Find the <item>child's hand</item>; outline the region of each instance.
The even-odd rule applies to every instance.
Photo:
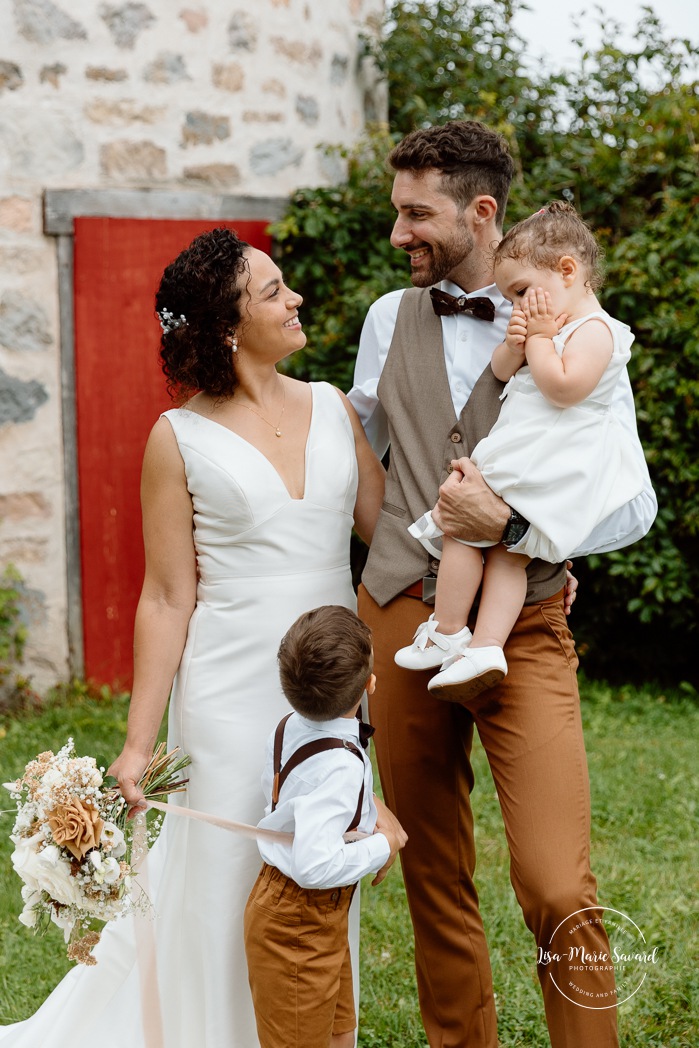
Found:
[[[553,338],[563,327],[567,318],[567,314],[555,315],[553,309],[549,292],[540,288],[530,289],[526,297],[523,301],[523,308],[527,323],[526,328],[527,338],[539,335],[548,338]]]
[[[513,309],[506,333],[505,342],[510,351],[521,356],[524,362],[524,346],[527,335],[527,319],[523,310],[516,307]]]
[[[375,886],[382,882],[395,859],[399,850],[403,848],[408,839],[407,835],[396,817],[377,796],[373,796],[377,810],[377,821],[374,833],[380,832],[386,836],[391,850],[388,860],[375,876],[371,883]]]

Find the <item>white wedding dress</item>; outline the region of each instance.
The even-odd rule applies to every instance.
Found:
[[[184,408],[165,412],[179,443],[193,504],[199,578],[197,603],[170,703],[169,744],[179,746],[192,757],[189,788],[173,802],[238,821],[255,824],[265,812],[260,780],[268,734],[289,708],[279,688],[276,654],[282,635],[303,610],[330,603],[356,607],[349,566],[349,546],[357,484],[357,467],[352,426],[338,393],[326,383],[312,384],[313,410],[306,451],[304,498],[292,500],[278,473],[256,448],[225,427]],[[258,1044],[247,979],[242,930],[243,908],[261,863],[255,842],[222,829],[174,816],[168,818],[148,861],[149,892],[157,915],[153,921],[122,919],[107,927],[95,952],[97,966],[73,968],[35,1014],[26,1021],[0,1029],[2,1048],[72,1048],[76,1044],[115,1048],[254,1048]],[[154,944],[159,994],[146,988],[153,970],[148,961],[148,944]],[[352,923],[355,975],[357,970],[358,909],[355,904]]]

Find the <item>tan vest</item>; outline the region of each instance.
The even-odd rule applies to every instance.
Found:
[[[361,581],[374,599],[381,606],[427,574],[436,574],[439,564],[407,530],[408,526],[436,503],[439,487],[447,477],[451,459],[470,455],[476,444],[490,431],[502,407],[499,397],[505,384],[496,379],[489,364],[477,382],[458,420],[455,416],[444,356],[441,321],[433,312],[428,288],[410,288],[402,296],[393,337],[378,387],[378,397],[389,421],[390,455],[385,498]],[[528,567],[527,605],[546,599],[564,586],[566,568],[535,559]]]

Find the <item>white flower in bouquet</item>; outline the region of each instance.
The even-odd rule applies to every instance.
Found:
[[[103,849],[109,851],[110,855],[117,859],[122,857],[127,851],[124,834],[120,828],[113,823],[108,821],[103,824],[101,840]]]
[[[20,780],[4,784],[17,804],[17,813],[11,837],[15,847],[12,857],[12,865],[24,883],[22,889],[23,909],[19,917],[21,923],[37,932],[44,932],[51,922],[63,930],[70,958],[86,964],[97,963],[90,952],[100,935],[89,928],[92,920],[109,921],[136,909],[148,909],[146,895],[133,890],[138,857],[133,855],[133,823],[127,822],[127,807],[113,780],[106,779],[92,757],[75,757],[72,738],[57,754],[47,750],[28,763]],[[161,800],[183,788],[187,781],[178,775],[190,762],[189,757],[166,753],[164,744],[159,745],[139,784],[148,800]]]

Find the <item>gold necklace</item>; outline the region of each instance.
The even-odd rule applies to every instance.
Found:
[[[282,407],[279,419],[276,425],[267,419],[258,411],[254,408],[244,403],[239,402],[239,405],[253,413],[274,430],[276,437],[281,438],[282,434],[280,427],[285,408],[285,386],[282,382]]]

